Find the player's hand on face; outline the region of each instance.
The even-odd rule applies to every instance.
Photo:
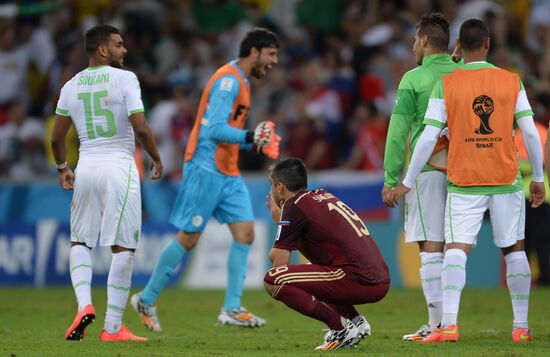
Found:
[[[66,168],[60,172],[59,173],[59,181],[62,188],[66,190],[70,190],[73,189],[74,181],[75,176],[73,171],[68,168]]]
[[[158,161],[154,160],[151,163],[150,169],[151,171],[150,178],[154,180],[155,180],[159,179],[162,175],[163,171],[163,166],[161,161],[159,159]]]
[[[545,197],[545,190],[544,183],[542,182],[531,182],[529,190],[530,193],[529,198],[532,207],[535,208],[539,207],[544,201]]]
[[[391,203],[389,199],[389,194],[392,188],[388,186],[384,185],[382,190],[381,193],[382,199],[384,203],[387,207],[390,207],[390,203]]]
[[[277,223],[280,221],[281,215],[281,208],[274,202],[273,197],[269,194],[267,195],[266,196],[266,206],[270,212],[271,215],[274,222]]]
[[[390,203],[391,204],[387,207],[393,208],[397,206],[398,204],[398,200],[405,195],[410,191],[410,188],[409,188],[402,184],[401,184],[396,187],[392,189],[388,195],[388,199]]]

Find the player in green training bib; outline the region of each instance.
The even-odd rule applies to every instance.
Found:
[[[405,73],[399,85],[389,127],[385,149],[384,166],[384,187],[382,191],[382,198],[388,207],[393,207],[393,203],[388,200],[388,192],[398,184],[398,177],[404,165],[408,138],[411,155],[424,126],[423,121],[430,94],[436,82],[442,77],[454,71],[458,66],[447,53],[449,42],[449,24],[440,14],[432,13],[423,15],[417,26],[413,51],[419,66]],[[405,230],[407,243],[418,242],[422,267],[420,271],[423,291],[426,299],[429,315],[429,322],[412,334],[404,335],[403,339],[413,341],[420,340],[436,328],[441,321],[442,302],[441,281],[441,272],[444,243],[444,221],[445,203],[447,191],[446,160],[445,145],[440,145],[442,149],[432,156],[432,166],[426,165],[416,181],[415,186],[405,198]]]

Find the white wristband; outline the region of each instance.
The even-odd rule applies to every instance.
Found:
[[[65,160],[63,163],[59,164],[56,163],[56,169],[60,171],[65,169],[66,167],[67,169],[67,163]]]

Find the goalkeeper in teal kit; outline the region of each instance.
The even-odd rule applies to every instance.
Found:
[[[241,43],[239,57],[218,69],[210,79],[203,91],[193,129],[186,149],[182,183],[169,222],[179,229],[176,238],[165,247],[159,257],[154,270],[144,290],[132,296],[131,303],[147,328],[153,331],[161,331],[156,304],[159,293],[166,284],[175,268],[196,244],[209,219],[213,216],[221,223],[228,224],[233,239],[228,258],[228,279],[224,304],[218,317],[219,323],[248,327],[258,327],[265,324],[265,320],[247,311],[241,304],[241,298],[247,266],[248,253],[254,238],[253,225],[254,218],[249,194],[237,166],[239,149],[254,150],[272,159],[278,158],[280,137],[276,134],[273,122],[260,122],[254,131],[243,130],[250,107],[250,77],[263,78],[269,69],[278,62],[279,38],[273,33],[265,29],[257,28],[248,32]]]
[[[449,42],[449,24],[440,14],[431,13],[422,17],[417,27],[413,49],[419,67],[409,71],[404,75],[399,85],[389,127],[386,144],[384,162],[384,187],[382,191],[382,198],[388,207],[393,207],[393,203],[388,199],[388,192],[397,185],[400,173],[405,163],[406,145],[408,137],[411,154],[419,137],[423,130],[423,122],[430,95],[435,84],[440,78],[454,71],[458,66],[447,53]],[[446,163],[447,143],[446,136],[442,136],[430,160],[417,179],[413,189],[405,196],[405,241],[409,243],[418,242],[420,251],[421,265],[420,275],[429,313],[429,322],[414,333],[402,336],[404,340],[418,341],[433,331],[441,323],[442,305],[441,274],[444,243],[444,217],[447,188]]]

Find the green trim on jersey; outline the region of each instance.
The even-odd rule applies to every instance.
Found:
[[[107,67],[109,67],[109,65],[99,65],[101,66],[92,67],[88,67],[84,70],[95,70]]]
[[[534,116],[534,113],[531,108],[531,110],[526,110],[518,112],[514,114],[514,119],[517,120],[523,117],[530,116]]]
[[[448,192],[460,193],[461,194],[484,195],[503,194],[512,193],[523,190],[523,183],[521,174],[518,168],[516,179],[513,183],[508,185],[494,186],[458,186],[453,184],[452,182],[448,181]]]
[[[445,128],[445,124],[433,119],[425,119],[423,122],[424,125],[429,125],[437,127],[441,129]]]
[[[494,65],[488,62],[484,61],[475,61],[477,62],[464,63],[462,67],[462,69],[467,70],[472,70],[490,68],[499,68]]]
[[[440,78],[452,72],[462,65],[453,62],[449,54],[436,54],[424,57],[422,65],[407,72],[402,78],[397,91],[395,103],[391,117],[386,142],[384,161],[384,185],[394,188],[398,182],[399,175],[404,166],[408,139],[410,134],[410,155],[412,155],[415,145],[423,130],[423,121],[430,95],[435,84]],[[434,169],[426,165],[421,172],[434,171]]]
[[[130,115],[138,113],[145,112],[144,109],[145,108],[139,108],[141,109],[137,109],[130,111]]]
[[[69,116],[69,112],[68,110],[57,107],[55,111],[55,113],[63,116]]]

